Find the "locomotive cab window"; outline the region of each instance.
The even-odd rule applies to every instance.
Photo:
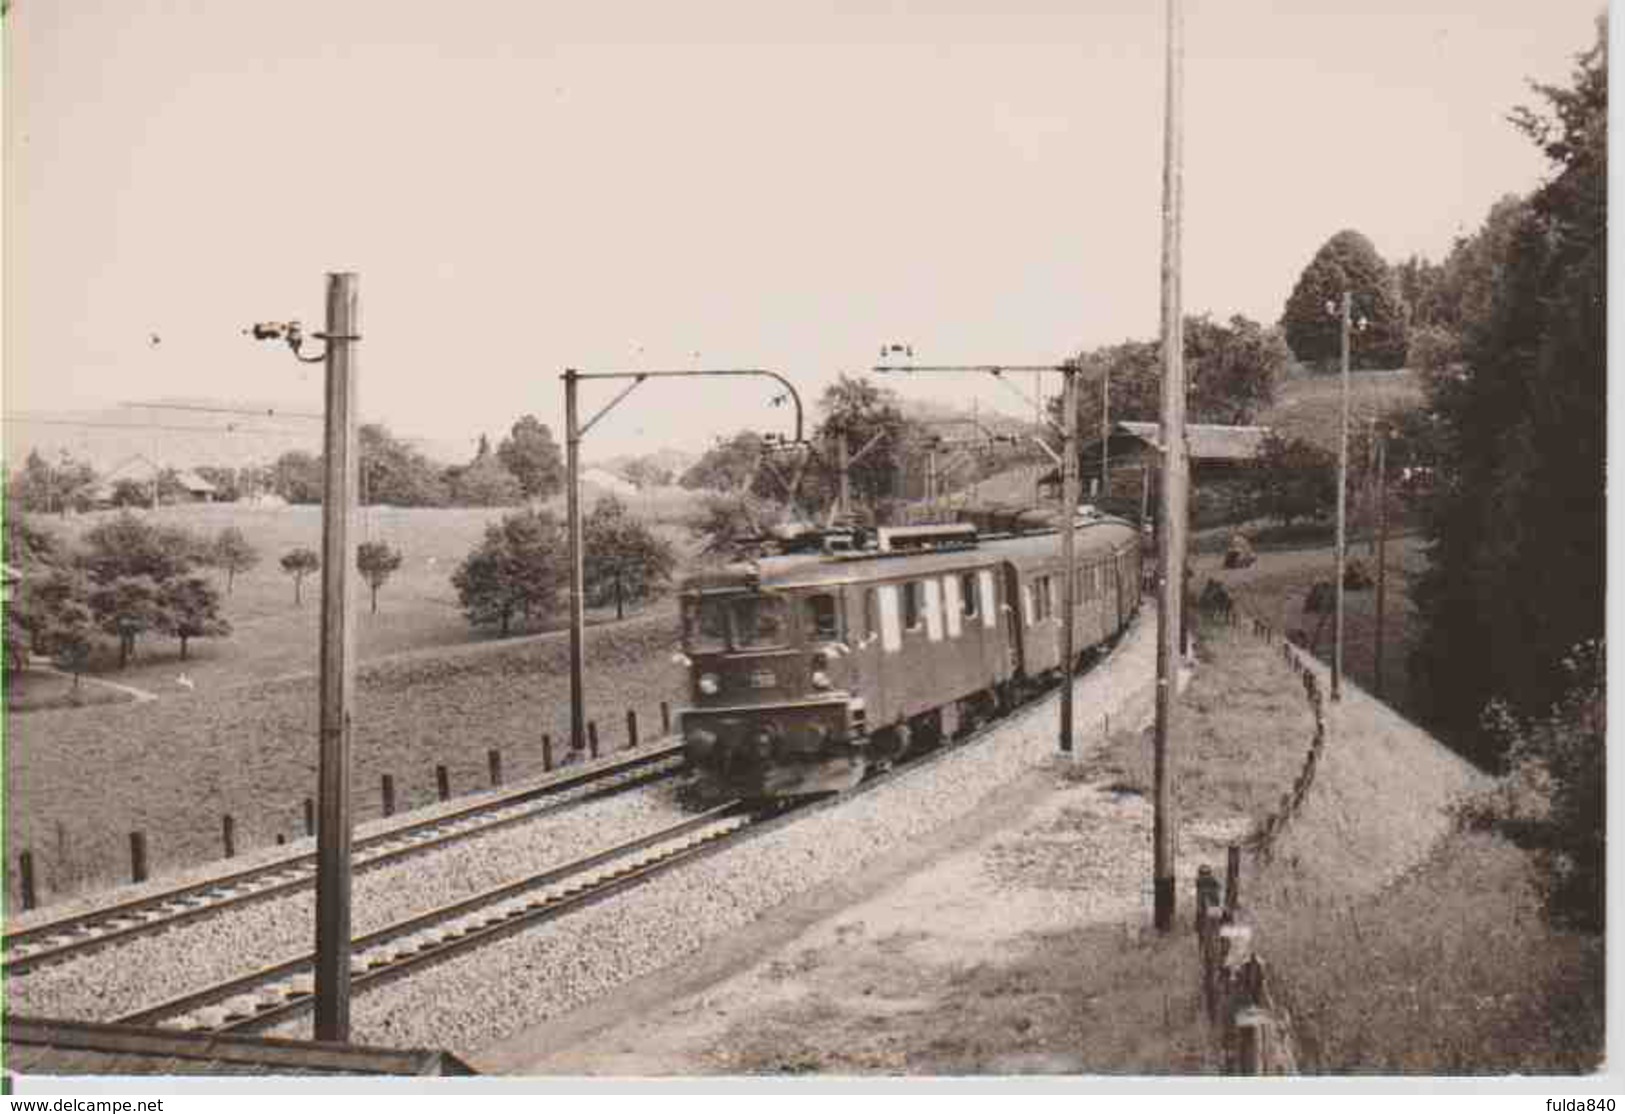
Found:
[[[787,640],[787,613],[785,600],[775,595],[735,595],[690,597],[683,602],[684,637],[688,649],[703,652],[715,652],[727,649],[739,650],[783,646]]]
[[[835,598],[828,594],[816,594],[804,598],[804,633],[807,638],[821,640],[835,640],[840,638],[840,628]]]

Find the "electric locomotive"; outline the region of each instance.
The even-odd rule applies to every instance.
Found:
[[[759,557],[690,576],[681,584],[682,658],[689,668],[691,706],[679,715],[689,763],[732,793],[755,799],[844,790],[913,749],[926,747],[1016,702],[1027,689],[1059,676],[1064,568],[1059,530],[983,539],[969,524],[878,529],[865,547],[827,540],[820,551]],[[1130,522],[1085,511],[1076,519],[1074,645],[1081,656],[1116,635],[1132,618],[1139,600],[1139,537]]]

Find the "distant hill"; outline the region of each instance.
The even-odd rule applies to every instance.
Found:
[[[1332,452],[1337,452],[1341,415],[1341,378],[1336,375],[1303,375],[1291,377],[1279,386],[1276,403],[1256,419],[1256,424],[1267,426],[1285,439],[1301,438]],[[1350,377],[1350,429],[1357,429],[1370,419],[1391,413],[1417,409],[1425,405],[1425,390],[1420,374],[1408,369],[1353,372]]]
[[[323,433],[320,402],[283,402],[190,397],[157,399],[143,406],[118,406],[72,411],[5,412],[3,448],[6,469],[18,468],[34,449],[51,461],[65,452],[104,474],[139,455],[162,467],[188,468],[203,465],[235,468],[271,462],[289,450],[320,453]],[[466,463],[472,449],[455,447],[455,443],[415,438],[391,431],[438,463]]]

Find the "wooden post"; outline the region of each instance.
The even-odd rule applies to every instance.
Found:
[[[144,832],[138,831],[132,831],[129,835],[129,841],[131,860],[131,870],[132,882],[137,883],[144,882],[148,877],[148,867],[146,838]]]
[[[1075,643],[1076,611],[1076,522],[1078,498],[1077,415],[1078,369],[1073,363],[1062,368],[1063,387],[1064,431],[1062,465],[1062,563],[1064,568],[1062,590],[1062,636],[1061,640],[1062,682],[1059,716],[1059,749],[1062,754],[1070,755],[1073,749],[1074,706],[1073,701],[1076,649]]]
[[[1180,267],[1182,191],[1182,0],[1168,0],[1162,239],[1162,346],[1163,368],[1160,439],[1163,458],[1158,506],[1160,595],[1158,611],[1157,692],[1154,749],[1154,926],[1162,932],[1172,929],[1175,903],[1173,794],[1169,741],[1173,731],[1182,643],[1181,620],[1184,593],[1185,533],[1188,525],[1185,438],[1185,388]]]
[[[386,817],[392,816],[395,811],[396,804],[394,780],[391,774],[382,774],[381,781],[382,813]]]
[[[439,763],[436,767],[436,778],[439,801],[449,800],[451,795],[449,779],[449,772],[447,766]]]
[[[1258,1076],[1264,1074],[1269,1025],[1268,1016],[1261,1010],[1254,1008],[1246,1008],[1237,1013],[1234,1020],[1237,1046],[1236,1074],[1244,1076]]]
[[[28,911],[37,907],[37,893],[33,860],[31,851],[23,851],[19,857],[19,878],[21,903],[23,910]]]
[[[1345,289],[1340,301],[1341,409],[1337,502],[1335,573],[1334,640],[1330,695],[1333,702],[1341,701],[1344,636],[1344,584],[1347,544],[1346,513],[1346,496],[1348,461],[1348,432],[1350,405],[1350,339],[1351,293]]]
[[[670,735],[672,728],[670,707],[667,701],[660,701],[660,710],[663,736]]]
[[[350,1028],[351,848],[350,771],[351,722],[350,704],[355,674],[355,597],[351,590],[354,555],[350,528],[355,511],[359,469],[355,426],[356,408],[355,356],[360,333],[358,279],[354,273],[331,273],[327,287],[321,634],[319,667],[320,719],[319,780],[320,821],[318,825],[314,1037],[326,1041],[348,1041]]]
[[[234,819],[229,813],[222,816],[222,830],[224,853],[224,858],[231,858],[235,856],[235,842]]]
[[[544,772],[550,772],[553,767],[552,744],[550,734],[544,733],[542,741],[542,752]]]
[[[587,734],[590,757],[595,759],[599,757],[599,749],[598,734],[595,721],[589,720],[587,724]]]
[[[313,799],[306,797],[303,802],[304,833],[307,837],[317,834],[316,804]]]
[[[487,757],[491,787],[499,787],[502,783],[502,761],[500,749],[489,749]]]
[[[628,743],[628,748],[637,748],[639,741],[637,717],[635,709],[628,709],[626,716]]]

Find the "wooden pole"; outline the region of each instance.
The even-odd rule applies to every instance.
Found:
[[[1386,488],[1386,430],[1383,430],[1377,443],[1377,516],[1378,520],[1377,563],[1374,682],[1374,692],[1379,701],[1384,696],[1383,668],[1384,664],[1384,629],[1386,586],[1386,554],[1388,523]]]
[[[1063,572],[1063,614],[1061,647],[1062,679],[1060,708],[1059,745],[1061,753],[1070,755],[1073,748],[1073,682],[1075,662],[1076,584],[1076,514],[1078,501],[1077,410],[1077,368],[1069,363],[1063,369],[1064,439],[1062,461],[1062,505],[1061,512]]]
[[[1101,423],[1102,439],[1102,453],[1100,501],[1103,505],[1110,494],[1109,465],[1109,437],[1110,433],[1109,404],[1109,366],[1102,370],[1102,419]]]
[[[1339,438],[1335,573],[1334,640],[1330,695],[1333,702],[1341,701],[1344,636],[1344,584],[1346,553],[1346,496],[1348,461],[1348,433],[1350,402],[1350,338],[1351,294],[1345,290],[1341,296],[1340,315],[1341,388],[1341,416]]]
[[[359,339],[358,278],[353,272],[328,274],[326,318],[326,353],[322,584],[319,680],[320,699],[315,996],[315,1038],[324,1041],[348,1041],[350,1029],[351,844],[350,757],[351,729],[350,701],[354,688],[355,597],[349,588],[353,554],[349,533],[356,505],[358,466],[355,424],[356,407],[355,348]]]
[[[579,372],[568,368],[564,374],[566,393],[567,479],[567,504],[569,548],[571,751],[578,754],[585,745],[583,661],[584,625],[584,573],[583,526],[580,493],[580,433],[577,396]]]
[[[1169,744],[1175,714],[1180,653],[1186,529],[1185,396],[1180,275],[1182,183],[1182,17],[1180,0],[1168,0],[1163,205],[1162,298],[1163,365],[1161,443],[1163,462],[1159,503],[1159,593],[1157,667],[1157,696],[1154,748],[1154,924],[1162,933],[1172,929],[1175,909],[1174,827]]]

